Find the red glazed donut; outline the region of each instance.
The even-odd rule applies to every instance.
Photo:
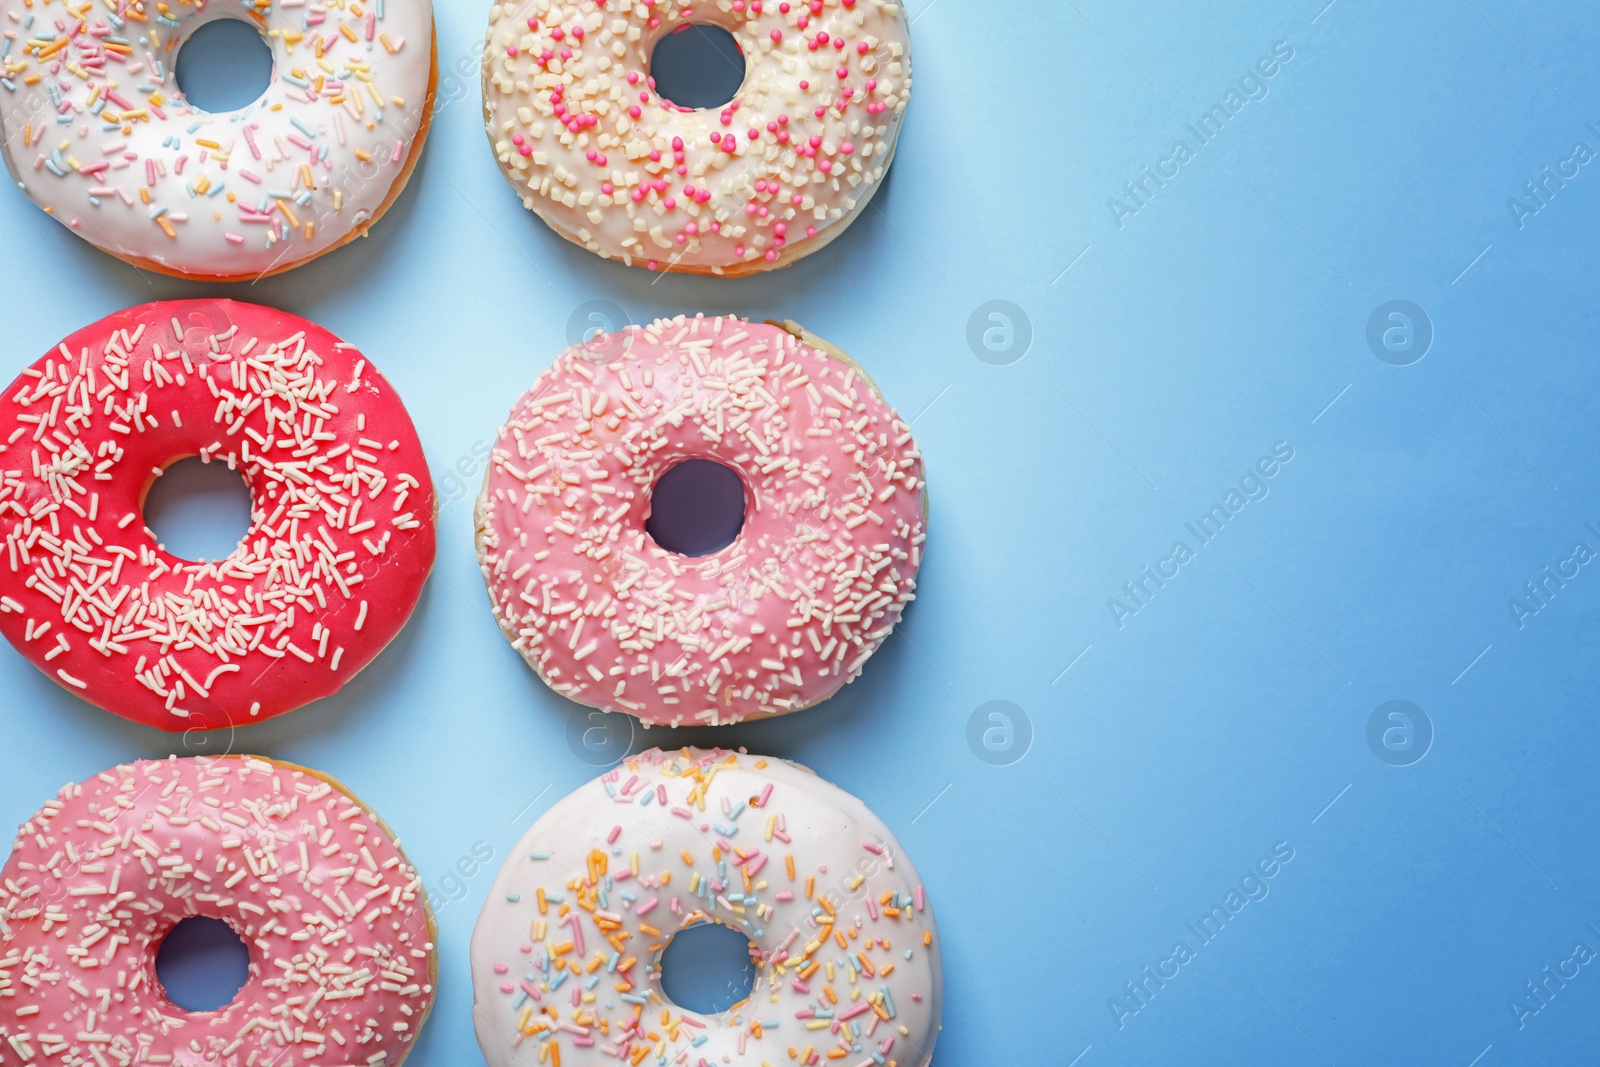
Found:
[[[235,726],[274,716],[336,691],[398,635],[419,597],[435,556],[434,493],[417,433],[396,392],[355,349],[311,322],[270,309],[222,299],[151,303],[120,312],[72,335],[21,375],[0,399],[0,630],[27,659],[75,694],[122,717],[170,731]],[[143,521],[143,501],[156,475],[173,461],[195,455],[241,471],[253,497],[251,530],[234,552],[219,562],[187,562],[163,550]]]
[[[249,757],[197,758],[128,763],[66,788],[21,828],[0,878],[0,1064],[58,1064],[68,1067],[161,1064],[183,1067],[370,1065],[398,1067],[410,1051],[433,1005],[437,974],[434,926],[421,880],[380,818],[336,783],[302,767]],[[249,979],[232,1002],[215,1012],[188,1012],[170,1002],[155,973],[154,958],[170,930],[193,915],[228,923],[250,951]]]

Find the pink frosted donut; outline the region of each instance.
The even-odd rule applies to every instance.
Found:
[[[170,731],[234,727],[280,714],[337,691],[398,635],[419,599],[435,556],[434,493],[419,439],[399,395],[354,347],[302,318],[255,305],[207,299],[153,303],[118,312],[75,333],[25,371],[0,398],[0,630],[32,664],[76,695],[125,718]],[[166,552],[143,522],[143,501],[158,473],[177,459],[196,455],[241,471],[253,497],[252,527],[236,550],[221,561],[188,561]]]
[[[381,819],[337,784],[307,769],[252,757],[197,758],[128,763],[66,788],[20,829],[0,880],[0,1063],[83,1065],[169,1064],[178,1067],[237,1067],[272,1064],[397,1066],[406,1058],[432,1007],[437,971],[433,923],[420,878]],[[188,1012],[170,1002],[155,973],[154,959],[164,938],[180,921],[193,915],[225,920],[250,950],[249,979],[233,1001],[216,1012]]]
[[[518,402],[497,440],[477,509],[478,555],[498,621],[511,643],[553,689],[582,704],[630,713],[649,724],[720,724],[796,711],[826,699],[858,674],[912,600],[927,527],[922,458],[908,427],[853,361],[793,324],[758,324],[735,318],[677,318],[594,338],[565,352]],[[709,459],[732,469],[744,484],[745,522],[733,544],[709,557],[689,558],[659,547],[646,530],[655,484],[668,470],[688,459]]]

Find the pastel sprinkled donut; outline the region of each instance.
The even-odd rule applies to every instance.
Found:
[[[0,0],[0,24],[6,39],[0,62],[0,151],[16,184],[42,209],[102,250],[144,269],[201,280],[245,280],[282,272],[364,234],[400,193],[417,161],[429,125],[436,75],[432,10],[428,0],[350,0],[329,4],[290,0],[107,0],[87,6],[74,0]],[[220,19],[241,20],[259,31],[273,53],[273,82],[258,100],[236,111],[209,113],[188,104],[174,77],[177,54],[198,28]]]
[[[498,436],[477,508],[478,555],[496,616],[509,641],[552,688],[574,701],[659,724],[721,724],[791,712],[825,700],[858,674],[912,600],[926,533],[923,463],[910,430],[853,360],[793,324],[756,324],[736,318],[678,318],[596,337],[565,352],[520,400]],[[694,559],[661,548],[646,530],[654,487],[665,472],[689,459],[708,459],[732,469],[744,484],[745,522],[731,546]]]
[[[122,717],[170,731],[236,726],[277,715],[336,691],[396,637],[418,600],[435,556],[434,492],[417,434],[394,388],[351,346],[304,319],[254,305],[210,299],[147,304],[112,315],[72,335],[28,369],[0,396],[0,630],[30,662],[73,693]],[[252,528],[234,552],[219,561],[185,561],[164,550],[143,520],[143,501],[157,474],[178,459],[196,455],[240,471],[253,496]]]
[[[199,758],[128,763],[68,787],[20,828],[0,882],[0,1062],[90,1067],[143,1064],[201,1067],[281,1064],[397,1066],[406,1058],[432,1007],[437,973],[434,927],[421,880],[380,818],[335,782],[303,768],[253,757]],[[182,920],[196,915],[226,921],[250,951],[249,979],[232,1002],[216,1012],[188,1012],[169,1001],[154,969],[163,938]]]
[[[888,829],[860,800],[793,763],[717,750],[642,753],[557,803],[524,836],[495,880],[473,936],[471,955],[478,1042],[490,1067],[549,1062],[569,1067],[609,1064],[775,1064],[928,1067],[938,1034],[942,1003],[940,951],[931,904],[915,868]],[[682,929],[708,922],[723,924],[747,936],[758,972],[750,998],[718,1015],[697,1014],[673,1003],[662,988],[660,962],[665,945]]]
[[[911,88],[908,20],[903,6],[893,0],[757,0],[701,4],[666,0],[507,0],[491,7],[483,80],[486,130],[500,167],[525,204],[564,237],[603,257],[654,270],[735,276],[787,266],[835,239],[866,206],[888,171]],[[735,98],[720,109],[688,110],[662,97],[650,75],[652,51],[663,37],[693,24],[713,24],[731,33],[746,61],[745,79]]]

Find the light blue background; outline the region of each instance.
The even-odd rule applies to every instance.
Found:
[[[1600,35],[1593,6],[1489,0],[1183,3],[913,0],[916,90],[890,183],[846,237],[789,271],[739,282],[660,277],[603,262],[562,241],[518,206],[482,136],[475,62],[487,5],[440,0],[441,109],[411,187],[370,238],[273,281],[217,288],[145,276],[76,240],[13,192],[0,198],[6,248],[4,378],[78,327],[134,302],[218,292],[299,312],[362,346],[407,398],[439,479],[492,435],[516,397],[565,344],[569,318],[586,300],[613,300],[636,320],[683,311],[794,318],[859,357],[914,426],[929,463],[935,515],[917,604],[859,682],[820,710],[715,736],[806,763],[866,800],[897,833],[933,891],[944,949],[947,1007],[937,1063],[1553,1064],[1592,1061],[1600,1029],[1600,966],[1585,967],[1520,1029],[1508,1001],[1600,926],[1594,665],[1600,568],[1586,567],[1520,630],[1507,602],[1581,540],[1600,550],[1595,278],[1600,166],[1590,164],[1519,230],[1507,201],[1581,140],[1600,150]],[[495,631],[474,561],[469,501],[444,500],[438,569],[408,630],[340,697],[239,734],[232,747],[307,763],[340,777],[389,819],[442,901],[443,987],[415,1067],[475,1063],[466,944],[493,870],[443,884],[480,841],[500,859],[541,810],[594,774],[566,744],[570,707],[539,684]],[[156,734],[80,704],[3,647],[0,669],[0,824],[20,823],[61,785],[125,760],[230,743]],[[1295,459],[1120,630],[1106,603],[1280,441]],[[1120,1029],[1108,1004],[1281,840],[1295,850],[1269,887]],[[1118,227],[1107,204],[1278,43],[1295,57],[1150,203]],[[1368,315],[1393,298],[1424,307],[1437,334],[1426,359],[1403,369],[1378,360],[1365,342]],[[1437,734],[1421,762],[1394,768],[1367,746],[1368,716],[1393,698],[1424,708]],[[1010,767],[983,763],[967,745],[968,716],[993,699],[1013,700],[1032,722],[1032,749]],[[968,317],[991,298],[1023,307],[1035,336],[1025,359],[993,367],[967,347]]]

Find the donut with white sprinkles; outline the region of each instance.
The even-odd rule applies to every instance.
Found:
[[[896,0],[720,0],[716,3],[673,0],[506,0],[492,5],[482,71],[486,131],[502,171],[526,206],[566,238],[605,258],[648,269],[734,276],[787,266],[835,239],[862,212],[888,172],[911,89],[908,17]],[[728,30],[745,58],[745,81],[725,106],[690,111],[661,96],[649,71],[657,42],[696,23]]]
[[[478,556],[496,617],[512,645],[554,690],[581,704],[634,715],[648,725],[717,725],[792,712],[826,700],[859,674],[913,598],[928,525],[922,457],[907,426],[854,361],[794,324],[761,324],[733,318],[680,317],[593,338],[566,351],[517,403],[492,452],[477,510]],[[745,487],[744,524],[731,544],[707,556],[689,557],[660,546],[646,528],[661,475],[693,458],[732,469]]]
[[[197,280],[251,280],[290,269],[362,235],[395,200],[413,172],[429,127],[437,78],[432,8],[427,0],[101,0],[0,0],[0,152],[17,186],[52,217],[99,248],[140,268]],[[272,53],[273,77],[261,98],[235,110],[211,112],[190,104],[176,83],[177,56],[199,28],[227,18],[256,29]]]
[[[641,753],[556,804],[523,836],[496,878],[475,929],[470,951],[478,1042],[490,1067],[539,1064],[581,1067],[622,1064],[928,1067],[943,1011],[940,946],[929,894],[894,836],[860,800],[802,767],[781,760],[715,750]],[[747,937],[757,973],[749,998],[716,1015],[688,1010],[673,1002],[662,985],[662,953],[676,933],[704,923],[719,923]]]
[[[254,757],[180,758],[126,764],[67,787],[21,827],[0,878],[0,1064],[52,1064],[68,1067],[162,1064],[172,1067],[233,1067],[292,1063],[315,1067],[398,1067],[412,1048],[434,1003],[437,972],[434,925],[421,880],[380,818],[335,782],[304,768]],[[249,977],[233,1001],[215,1012],[189,1012],[170,1001],[154,961],[164,939],[180,922],[193,916],[222,920],[250,952]]]
[[[307,320],[256,305],[207,299],[153,303],[118,312],[72,335],[26,370],[0,397],[0,630],[27,659],[69,691],[119,716],[170,731],[207,730],[259,722],[335,692],[396,637],[417,603],[435,557],[435,494],[417,434],[398,394],[355,348]],[[220,561],[189,561],[167,552],[144,523],[144,499],[156,477],[176,460],[195,456],[240,472],[252,495],[252,527],[236,549]]]

